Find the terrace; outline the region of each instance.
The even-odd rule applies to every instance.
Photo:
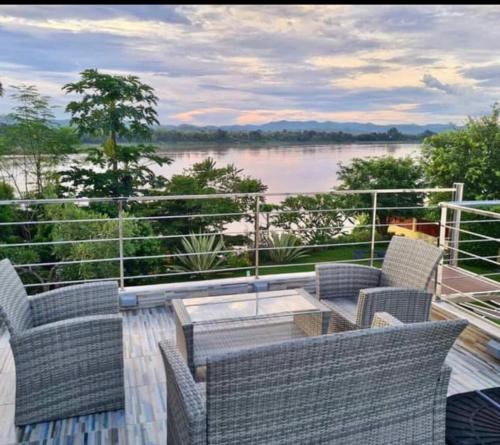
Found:
[[[28,425],[21,428],[14,427],[15,369],[7,331],[0,336],[0,443],[89,444],[97,443],[150,444],[166,443],[166,376],[157,342],[167,339],[176,340],[176,327],[171,301],[177,299],[234,294],[263,290],[304,289],[312,295],[316,292],[314,266],[323,262],[355,263],[379,266],[390,239],[390,232],[380,237],[379,230],[385,227],[391,232],[398,231],[377,217],[382,213],[404,211],[418,218],[423,214],[427,215],[423,224],[438,228],[439,235],[435,240],[446,252],[430,285],[435,297],[432,307],[432,319],[467,318],[470,323],[448,355],[446,362],[452,369],[448,395],[500,385],[500,361],[491,354],[491,343],[500,339],[498,315],[500,283],[494,279],[500,277],[498,256],[476,254],[468,247],[479,244],[498,243],[498,239],[481,233],[482,224],[499,224],[500,214],[482,208],[500,204],[496,202],[471,203],[462,201],[462,184],[443,189],[331,191],[325,194],[371,196],[371,207],[302,209],[301,212],[353,215],[365,214],[364,220],[357,217],[354,223],[346,220],[345,230],[347,234],[323,243],[301,244],[306,255],[287,263],[271,263],[267,252],[284,248],[266,243],[268,234],[279,230],[271,222],[277,211],[265,207],[263,203],[293,195],[253,194],[165,196],[118,199],[11,201],[0,202],[0,206],[26,209],[74,203],[83,207],[99,203],[117,205],[116,217],[96,220],[62,220],[1,222],[1,226],[76,225],[111,222],[116,227],[116,236],[106,238],[64,239],[49,241],[50,245],[114,244],[118,256],[84,259],[69,258],[53,263],[20,262],[14,265],[18,271],[35,271],[57,266],[59,270],[84,264],[114,264],[117,275],[83,279],[64,279],[64,274],[55,274],[45,282],[26,281],[26,289],[31,293],[44,289],[90,281],[117,281],[120,287],[124,334],[125,389],[125,409]],[[229,227],[211,231],[226,239],[232,236],[243,236],[250,243],[245,249],[252,259],[251,265],[235,266],[225,265],[200,272],[180,271],[172,267],[173,262],[183,256],[208,255],[212,252],[182,253],[168,249],[168,242],[192,234],[160,232],[141,237],[127,236],[125,226],[130,220],[157,221],[190,220],[197,218],[222,218],[224,214],[181,214],[169,213],[137,218],[127,211],[128,205],[160,205],[167,201],[213,200],[211,199],[246,199],[252,202],[251,211],[236,215],[239,219]],[[127,256],[127,243],[142,243],[153,239],[167,242],[164,255]],[[402,206],[384,207],[379,204],[382,195],[424,194],[423,206]],[[130,263],[140,263],[149,260],[164,260],[164,270],[149,274],[128,273]],[[3,256],[9,257],[9,249],[39,249],[47,247],[47,242],[30,241],[0,245]],[[220,255],[242,252],[238,245],[228,243]],[[354,227],[366,229],[363,238],[348,238]],[[431,197],[438,192],[447,202],[440,206],[431,204]],[[422,233],[402,225],[405,236],[419,238]],[[297,234],[312,228],[293,225],[289,230]],[[329,227],[312,227],[320,231]]]

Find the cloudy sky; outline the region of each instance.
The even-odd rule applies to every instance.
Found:
[[[5,86],[24,83],[36,85],[59,106],[58,117],[63,117],[63,108],[70,98],[61,93],[62,84],[78,79],[78,73],[86,68],[97,68],[106,72],[135,74],[155,88],[160,100],[158,110],[162,124],[233,124],[260,123],[275,120],[328,120],[385,123],[462,123],[467,115],[486,113],[494,102],[500,100],[500,6],[119,6],[83,6],[0,6],[0,81]],[[8,112],[11,104],[8,94],[0,102],[0,114]]]

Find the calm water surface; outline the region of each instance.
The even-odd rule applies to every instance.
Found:
[[[215,159],[219,167],[232,162],[239,168],[244,170],[244,174],[261,179],[268,187],[268,192],[276,193],[283,192],[309,192],[324,191],[338,184],[337,177],[338,163],[348,164],[353,158],[365,158],[389,155],[397,157],[412,156],[418,156],[420,149],[420,144],[401,144],[380,143],[376,144],[343,144],[288,146],[279,145],[253,148],[243,147],[227,147],[190,148],[161,151],[175,160],[172,165],[154,168],[155,171],[168,177],[205,159],[209,156]]]
[[[337,174],[339,168],[338,163],[347,164],[354,158],[367,158],[388,155],[399,157],[419,155],[420,144],[400,144],[378,143],[376,144],[339,144],[317,145],[274,145],[250,147],[226,146],[209,146],[205,148],[184,146],[171,149],[166,148],[161,150],[162,154],[175,160],[172,164],[162,166],[150,165],[153,170],[168,178],[189,168],[195,163],[200,162],[209,157],[214,158],[220,167],[230,163],[243,170],[243,174],[258,178],[268,187],[268,193],[295,192],[318,192],[327,190],[338,185]],[[10,166],[4,162],[4,168],[9,171],[9,175],[15,176],[17,181],[22,181],[22,170],[18,170],[13,162]],[[70,157],[68,165],[77,159],[82,160],[84,155],[75,155]],[[10,180],[4,169],[0,174],[3,179]],[[280,198],[272,198],[268,201],[279,202]]]

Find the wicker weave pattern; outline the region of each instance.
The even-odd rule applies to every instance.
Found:
[[[441,416],[445,395],[442,389],[448,375],[448,369],[441,371],[445,358],[454,341],[467,324],[465,319],[441,322],[431,322],[355,331],[291,341],[213,357],[207,362],[206,411],[206,440],[200,439],[203,429],[201,400],[186,365],[179,359],[175,366],[167,365],[168,402],[174,420],[169,426],[169,438],[174,437],[172,444],[249,445],[324,445],[328,444],[415,445],[443,444],[444,424],[435,416]],[[182,393],[181,402],[172,396],[172,392]],[[181,419],[190,419],[188,428]]]
[[[11,335],[10,340],[16,368],[16,391],[15,424],[20,425],[124,408],[124,373],[122,320],[118,313],[118,290],[115,283],[98,283],[75,286],[48,292],[29,299],[21,281],[8,259],[0,263],[0,279],[3,285],[0,289],[0,319],[6,323]]]
[[[434,444],[445,444],[446,416],[446,410],[447,392],[452,370],[448,365],[444,364],[442,369],[440,378],[437,385],[435,394],[434,415],[434,426],[433,430],[434,434]]]
[[[33,320],[29,304],[27,295],[22,282],[11,263],[7,258],[0,262],[0,325],[5,324],[11,335],[33,327]]]
[[[411,323],[429,320],[432,300],[432,294],[425,291],[413,289],[388,287],[378,287],[380,288],[363,289],[360,294],[357,306],[357,313],[355,323],[358,327],[363,328],[370,327],[375,313],[384,311],[389,313],[404,323]]]
[[[399,236],[394,236],[391,240],[383,262],[381,279],[379,285],[386,287],[402,287],[420,289],[426,289],[438,263],[442,255],[442,250],[425,242]]]
[[[365,266],[346,264],[325,263],[316,265],[317,298],[326,299],[350,297],[356,297],[361,289],[375,287],[379,285],[380,275],[380,269]]]
[[[167,391],[167,439],[168,445],[206,445],[206,421],[205,400],[204,393],[201,392],[198,385],[194,381],[190,371],[185,362],[175,347],[174,344],[168,341],[162,341],[159,345],[166,371]]]
[[[77,318],[53,323],[31,329],[13,337],[11,344],[16,363],[16,413],[15,421],[18,425],[122,408],[124,404],[123,348],[118,347],[122,341],[122,320],[120,315],[100,315]]]
[[[38,294],[29,298],[32,310],[35,326],[75,317],[80,317],[89,315],[110,314],[115,314],[119,312],[118,290],[118,286],[116,282],[95,282],[78,285],[69,286]]]
[[[403,323],[396,318],[390,314],[386,312],[376,312],[373,318],[372,326],[372,328],[385,327],[402,325]]]

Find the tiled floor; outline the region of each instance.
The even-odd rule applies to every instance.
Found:
[[[13,424],[14,410],[15,372],[7,335],[0,336],[0,445],[17,443],[54,445],[89,445],[120,444],[141,445],[166,444],[166,402],[164,369],[159,355],[158,344],[159,340],[174,337],[174,325],[171,313],[168,309],[161,307],[124,313],[126,393],[126,410],[79,417],[53,422],[42,423],[16,430]],[[500,385],[500,366],[487,363],[455,347],[450,353],[447,362],[454,368],[449,390],[449,394]]]

